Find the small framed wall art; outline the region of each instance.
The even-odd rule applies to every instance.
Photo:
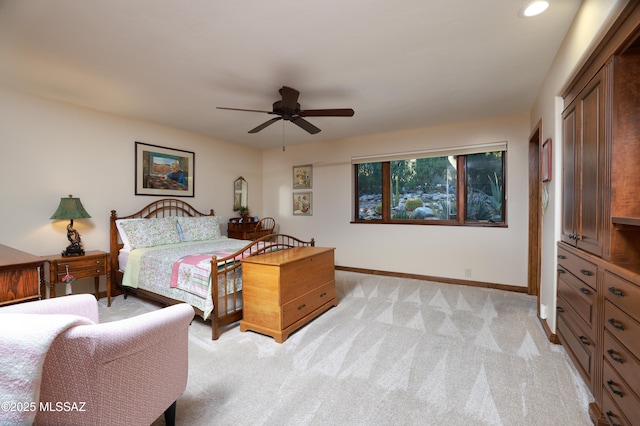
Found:
[[[293,194],[293,215],[306,216],[312,216],[313,207],[312,192],[298,192]]]
[[[158,146],[139,142],[135,142],[135,195],[153,195],[177,197],[194,197],[194,168],[195,156],[194,152]]]
[[[312,165],[302,165],[300,166],[293,166],[293,189],[312,189]]]

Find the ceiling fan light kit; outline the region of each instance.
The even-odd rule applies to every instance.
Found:
[[[298,100],[300,93],[296,90],[287,86],[283,86],[279,91],[281,95],[282,99],[273,103],[272,107],[272,111],[267,111],[235,108],[223,107],[216,107],[220,109],[238,111],[266,113],[279,116],[273,118],[250,130],[248,133],[256,133],[276,122],[282,120],[290,121],[311,134],[318,134],[321,130],[302,117],[350,117],[354,115],[354,110],[350,108],[301,110]]]

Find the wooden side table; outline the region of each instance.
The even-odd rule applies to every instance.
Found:
[[[55,284],[64,282],[63,277],[68,273],[77,279],[88,278],[94,278],[95,284],[95,297],[99,300],[99,277],[104,275],[106,278],[106,290],[108,301],[108,307],[111,303],[111,282],[110,265],[108,261],[109,256],[107,252],[97,251],[88,251],[85,255],[71,256],[66,256],[56,255],[47,257],[50,267],[50,298],[55,297]]]
[[[37,256],[0,244],[0,306],[16,303],[40,299],[41,295],[39,289],[39,284],[42,280],[45,260]]]

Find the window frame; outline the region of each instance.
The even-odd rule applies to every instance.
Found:
[[[508,228],[507,217],[508,206],[507,201],[507,149],[503,150],[487,150],[485,153],[502,151],[502,178],[503,188],[502,195],[503,217],[502,222],[478,221],[466,220],[467,214],[467,183],[466,179],[467,171],[467,154],[456,154],[456,208],[458,213],[456,219],[451,220],[435,219],[391,219],[391,212],[391,160],[376,161],[374,157],[370,163],[382,163],[382,218],[366,220],[360,218],[359,212],[360,204],[358,190],[358,165],[364,162],[353,163],[353,200],[352,219],[351,223],[382,224],[459,226]],[[394,160],[410,160],[416,158],[409,155],[405,158],[394,158]],[[448,156],[444,152],[440,156]]]

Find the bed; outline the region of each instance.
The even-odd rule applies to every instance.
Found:
[[[186,302],[193,306],[199,316],[211,321],[213,341],[220,337],[220,327],[242,319],[242,286],[241,259],[267,252],[301,246],[315,246],[314,240],[304,241],[288,235],[278,234],[267,235],[253,241],[237,240],[220,235],[220,225],[213,209],[207,214],[199,212],[186,202],[178,199],[162,199],[151,203],[136,213],[121,216],[113,209],[110,218],[110,260],[112,283],[123,290],[126,298],[129,291],[166,305]]]

